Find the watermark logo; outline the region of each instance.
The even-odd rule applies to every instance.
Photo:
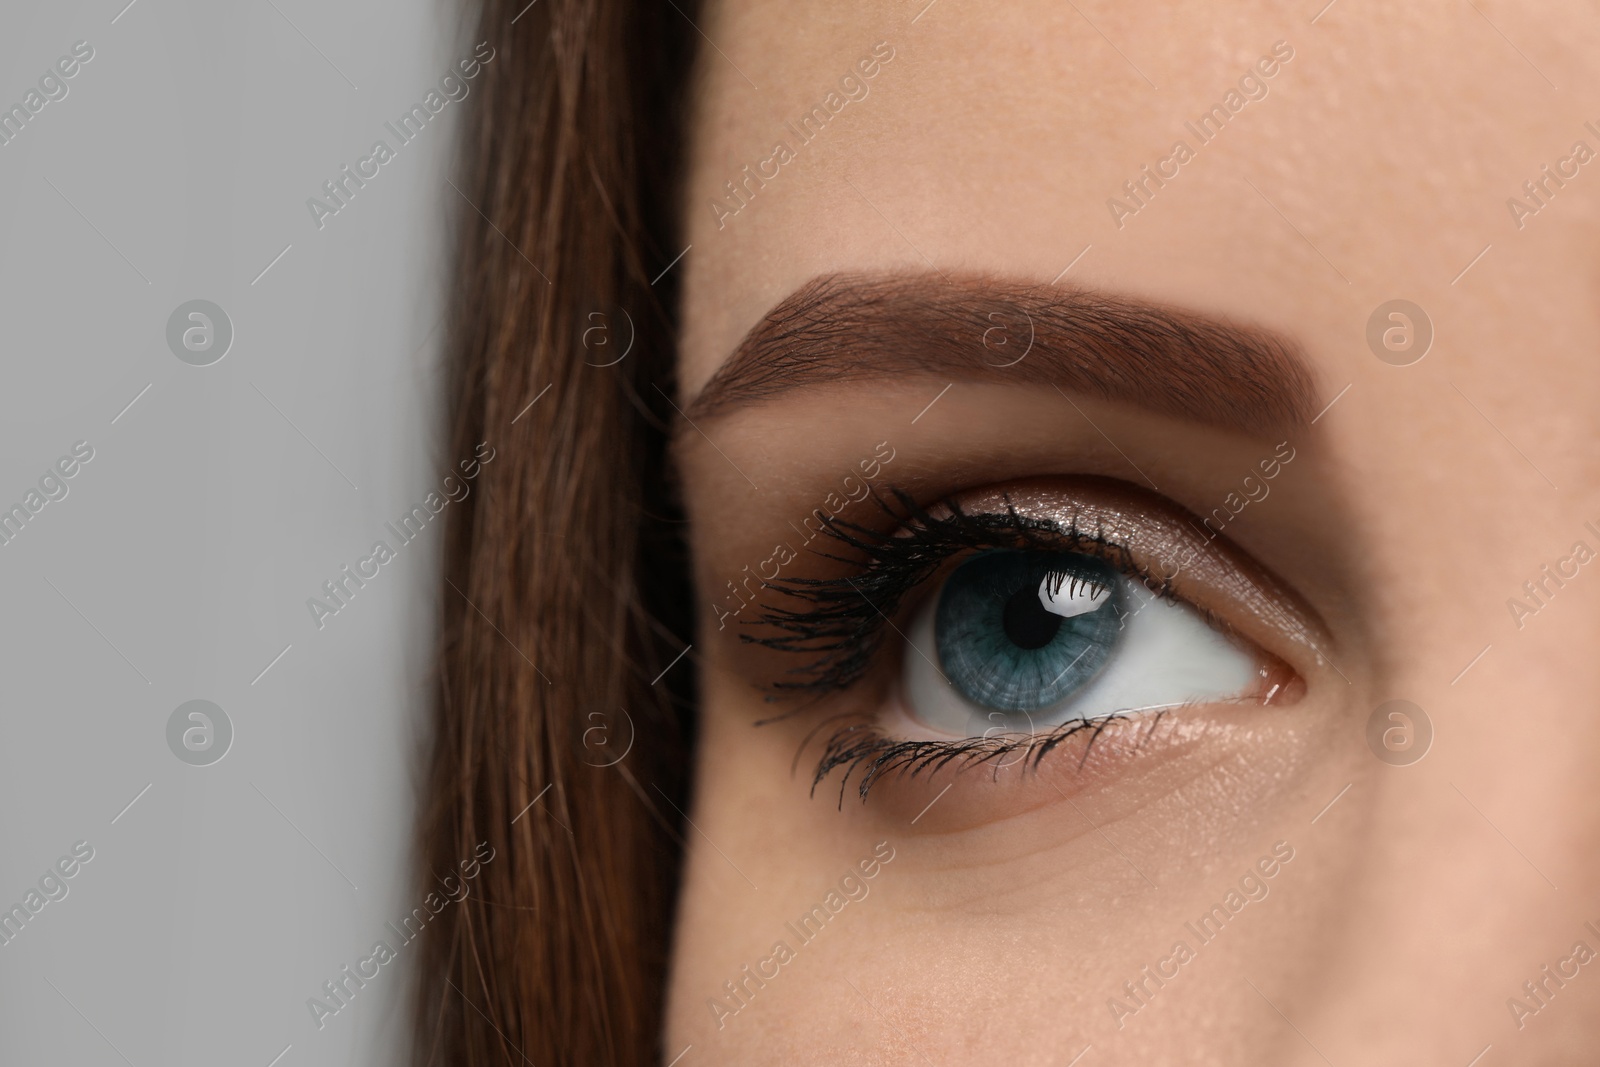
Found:
[[[37,88],[30,87],[20,100],[7,107],[0,105],[0,147],[7,145],[21,133],[28,123],[33,122],[48,104],[66,99],[70,91],[69,81],[96,55],[93,46],[84,39],[73,44],[69,55],[62,55],[53,66],[47,67],[37,82]]]
[[[92,845],[83,839],[73,845],[69,855],[62,855],[55,864],[45,869],[36,886],[30,886],[25,895],[7,908],[0,903],[0,933],[0,946],[8,945],[30,924],[48,904],[64,900],[70,891],[68,881],[81,871],[82,867],[94,858],[95,853]]]
[[[624,708],[589,711],[584,719],[586,726],[579,739],[580,757],[587,765],[599,768],[614,766],[622,761],[630,752],[635,739],[635,730],[631,718]]]
[[[1014,312],[1010,310],[991,312],[985,317],[990,324],[982,333],[982,341],[986,354],[984,358],[988,366],[1004,369],[1020,363],[1029,353],[1034,345],[1036,333],[1033,319],[1025,309],[1016,309],[1021,312],[1022,320],[1018,321]],[[989,358],[989,354],[993,354],[995,359]]]
[[[1516,996],[1507,998],[1506,1005],[1510,1015],[1518,1030],[1525,1029],[1528,1019],[1543,1011],[1567,984],[1580,976],[1584,967],[1597,958],[1596,953],[1584,940],[1578,940],[1573,943],[1570,953],[1557,959],[1554,964],[1543,964],[1534,979],[1523,982],[1522,991]],[[1600,937],[1600,927],[1592,922],[1585,922],[1587,933]]]
[[[390,162],[398,158],[399,151],[421,135],[428,126],[450,103],[464,100],[471,91],[470,83],[497,54],[486,40],[477,45],[471,58],[462,59],[441,77],[436,87],[430,88],[424,97],[396,120],[383,123],[396,142],[392,147],[386,137],[374,142],[368,155],[358,158],[354,165],[344,164],[334,177],[324,182],[322,188],[323,198],[311,196],[304,202],[318,231],[325,229],[326,219],[342,212]]]
[[[80,440],[72,446],[70,454],[61,456],[52,467],[47,467],[37,482],[37,488],[29,488],[19,501],[6,508],[0,503],[0,547],[9,544],[49,503],[65,499],[70,490],[69,482],[95,455],[94,447],[85,440]]]
[[[782,139],[776,141],[770,155],[743,166],[734,178],[723,183],[723,192],[708,203],[719,230],[724,229],[728,220],[742,212],[768,183],[776,179],[787,165],[800,158],[800,151],[821,135],[823,131],[850,103],[864,101],[871,92],[870,83],[896,56],[895,48],[887,41],[880,41],[840,77],[837,90],[829,90],[823,98],[793,121],[786,122]]]
[[[1293,47],[1284,39],[1272,44],[1270,53],[1262,55],[1221,98],[1195,120],[1184,122],[1185,131],[1196,140],[1193,148],[1186,139],[1176,140],[1167,154],[1152,164],[1143,164],[1136,175],[1123,183],[1121,193],[1108,198],[1106,202],[1111,219],[1120,231],[1126,224],[1126,220],[1149,206],[1157,192],[1179,176],[1183,167],[1196,158],[1198,150],[1217,138],[1234,117],[1252,103],[1264,100],[1270,93],[1270,81],[1296,56]]]
[[[182,761],[193,766],[208,766],[221,760],[230,749],[233,736],[231,720],[223,709],[211,701],[198,699],[185,702],[173,711],[167,722],[166,736],[169,749]]]
[[[440,490],[428,492],[421,503],[413,503],[409,511],[397,522],[386,522],[385,528],[395,541],[393,548],[386,540],[376,540],[366,556],[358,558],[354,566],[344,564],[334,578],[322,583],[322,593],[326,599],[308,597],[305,604],[319,632],[325,627],[327,618],[338,615],[390,563],[398,558],[398,549],[415,541],[448,504],[465,500],[471,491],[470,482],[480,474],[483,466],[493,461],[497,452],[486,440],[475,447],[473,458],[458,461],[459,476],[455,470],[441,478]]]
[[[782,938],[775,940],[769,952],[754,963],[744,965],[734,977],[725,981],[719,994],[707,998],[708,1009],[719,1030],[724,1029],[728,1020],[750,1006],[757,994],[780,976],[785,966],[797,958],[799,951],[816,939],[850,904],[864,901],[871,892],[871,881],[897,856],[894,847],[887,840],[876,843],[872,853],[846,869],[837,882],[798,919],[785,923]]]
[[[1394,299],[1380,305],[1370,314],[1366,328],[1366,338],[1369,348],[1379,360],[1392,366],[1408,366],[1419,362],[1430,350],[1434,332],[1430,317],[1423,308],[1410,300]]]
[[[1391,766],[1409,766],[1421,760],[1428,753],[1433,737],[1433,728],[1429,716],[1417,705],[1407,700],[1392,700],[1379,705],[1370,715],[1367,723],[1366,734],[1369,747],[1376,757]]]
[[[386,921],[386,936],[374,942],[368,954],[358,958],[354,965],[346,964],[323,984],[319,994],[307,998],[306,1007],[318,1032],[326,1028],[327,1020],[346,1009],[366,985],[380,975],[387,964],[398,958],[400,950],[420,937],[434,918],[451,905],[469,897],[472,882],[486,865],[496,857],[496,850],[485,840],[475,846],[472,858],[458,862],[459,876],[454,872],[436,879],[437,887],[429,891],[423,901],[398,922]]]
[[[629,313],[621,306],[612,306],[606,309],[589,312],[585,317],[580,335],[580,343],[585,352],[584,362],[589,366],[608,367],[618,364],[630,353],[636,338],[636,330]]]
[[[803,518],[800,526],[790,525],[805,547],[851,504],[866,499],[872,492],[871,480],[877,478],[882,468],[894,460],[898,453],[886,439],[876,445],[873,454],[858,461],[859,479],[854,471],[845,474],[838,484],[844,492],[830,491],[820,504]],[[712,604],[712,610],[719,622],[718,631],[725,629],[727,618],[738,616],[743,608],[757,600],[758,590],[777,581],[783,569],[799,557],[791,542],[775,544],[772,554],[758,564],[753,574],[749,564],[743,568],[738,586],[733,579],[726,582],[728,594],[723,597],[723,606]]]
[[[1137,1014],[1150,1005],[1163,987],[1179,977],[1186,965],[1196,959],[1204,948],[1219,937],[1226,926],[1251,904],[1258,904],[1270,896],[1271,882],[1296,856],[1295,848],[1289,842],[1281,840],[1274,843],[1269,854],[1261,856],[1239,879],[1196,920],[1184,922],[1182,935],[1172,943],[1170,950],[1151,964],[1143,966],[1134,979],[1125,981],[1121,992],[1107,999],[1108,1010],[1119,1031],[1125,1027],[1127,1018]]]
[[[1539,174],[1523,183],[1522,191],[1526,198],[1508,197],[1506,203],[1512,222],[1519,231],[1525,227],[1528,218],[1541,212],[1567,183],[1578,177],[1583,166],[1595,159],[1596,153],[1583,139],[1573,143],[1569,154],[1557,159],[1553,169],[1549,163],[1542,164]],[[1586,121],[1583,128],[1590,134],[1600,137],[1600,128],[1592,121]]]
[[[1507,605],[1511,618],[1519,631],[1524,627],[1528,617],[1540,613],[1566,584],[1579,576],[1583,567],[1596,558],[1596,552],[1583,539],[1574,542],[1569,553],[1550,563],[1542,564],[1537,578],[1523,582],[1524,597],[1507,598]],[[1592,522],[1585,522],[1585,529],[1600,540],[1600,529]]]
[[[197,299],[184,302],[170,314],[166,327],[166,337],[169,348],[177,358],[190,365],[200,367],[209,366],[221,360],[230,350],[233,337],[233,327],[230,318],[222,308],[211,301]]]

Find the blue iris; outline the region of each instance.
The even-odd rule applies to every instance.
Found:
[[[1058,704],[1092,680],[1112,656],[1120,632],[1125,600],[1119,573],[1101,559],[1077,553],[999,550],[981,553],[954,570],[942,589],[935,617],[935,640],[939,659],[950,682],[966,699],[982,707],[1006,713],[1032,712]]]

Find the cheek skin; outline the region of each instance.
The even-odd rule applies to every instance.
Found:
[[[781,721],[754,727],[762,709],[740,684],[713,683],[707,691],[709,717],[703,761],[725,767],[727,807],[706,806],[705,818],[760,857],[772,823],[746,819],[748,806],[764,809],[810,848],[828,849],[834,837],[852,841],[890,837],[905,844],[902,869],[970,870],[979,887],[1003,883],[987,866],[1031,855],[1046,874],[1057,857],[1086,848],[1091,854],[1105,847],[1095,830],[1117,824],[1159,828],[1157,841],[1179,826],[1198,839],[1228,837],[1241,826],[1298,804],[1315,754],[1352,730],[1338,692],[1284,708],[1222,705],[1109,724],[1092,745],[1075,737],[1036,764],[984,765],[881,780],[863,804],[853,782],[841,792],[838,771],[810,792],[817,750],[811,721]],[[925,888],[931,902],[952,884],[943,876]],[[1197,806],[1200,796],[1227,801],[1219,807]],[[1181,869],[1181,857],[1148,861]],[[721,844],[723,839],[697,816],[696,822]]]
[[[1015,1020],[1042,1012],[1057,1018],[1102,1019],[1105,998],[1156,949],[1165,952],[1182,916],[1203,914],[1218,884],[1236,879],[1272,835],[1275,815],[1286,807],[1316,814],[1299,787],[1316,750],[1328,744],[1311,709],[1262,717],[1260,709],[1240,709],[1237,721],[1174,723],[1176,754],[1126,753],[1107,762],[1153,762],[1134,771],[1139,789],[1077,780],[1070,760],[1040,766],[1034,803],[1013,803],[981,824],[971,823],[974,791],[1012,797],[1016,782],[994,782],[978,771],[928,808],[943,786],[937,781],[863,806],[848,796],[840,809],[826,795],[809,802],[807,764],[790,774],[796,737],[781,726],[749,726],[759,707],[744,688],[712,676],[706,695],[707,725],[702,761],[724,768],[707,779],[692,816],[715,848],[693,849],[688,880],[698,891],[684,899],[672,989],[675,1049],[692,1042],[730,1058],[770,1056],[771,1040],[810,1056],[895,1046],[896,1032],[919,1033],[936,1048],[969,1048],[1007,1033],[1016,1041]],[[897,857],[874,878],[869,899],[851,906],[721,1030],[707,1004],[742,967],[768,953],[774,939],[795,940],[785,924],[807,911],[847,867],[882,839],[892,842]],[[1229,856],[1238,851],[1241,867],[1189,885],[1191,856]],[[894,1019],[889,1027],[840,980],[848,976]],[[1288,879],[1278,879],[1272,891],[1288,901]],[[873,992],[890,989],[895,995],[883,1003]]]

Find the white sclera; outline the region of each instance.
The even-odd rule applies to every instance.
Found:
[[[934,629],[938,597],[932,598],[918,613],[909,629],[901,687],[908,714],[933,737],[959,737],[1023,733],[1042,730],[1076,719],[1094,719],[1112,714],[1231,699],[1242,695],[1258,678],[1257,660],[1204,621],[1192,607],[1155,596],[1141,584],[1119,576],[1128,612],[1112,655],[1099,673],[1067,700],[1029,713],[999,713],[966,700],[942,675]],[[1081,587],[1070,596],[1064,586],[1052,597],[1045,582],[1040,588],[1040,601],[1047,609],[1066,618],[1097,608],[1110,591],[1102,589],[1096,597]]]

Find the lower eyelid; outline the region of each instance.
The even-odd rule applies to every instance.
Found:
[[[897,736],[874,717],[854,719],[842,744],[835,744],[838,729],[821,740],[823,752],[810,788],[814,799],[839,805],[869,804],[876,818],[925,834],[943,834],[982,826],[1100,794],[1113,786],[1124,803],[1143,804],[1155,795],[1169,793],[1260,743],[1258,728],[1249,718],[1258,711],[1220,706],[1207,708],[1205,715],[1187,715],[1180,710],[1073,723],[1027,742],[986,742],[982,739],[928,741]]]

